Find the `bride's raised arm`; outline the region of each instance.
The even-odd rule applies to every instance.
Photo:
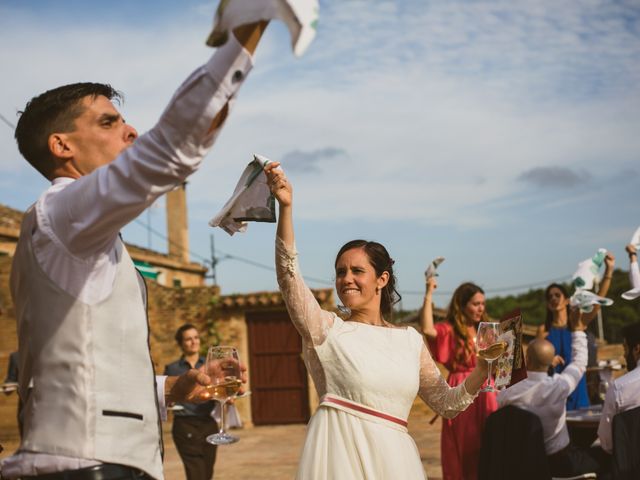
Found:
[[[323,343],[329,330],[333,324],[334,314],[326,311],[322,310],[309,288],[305,284],[299,269],[296,252],[292,213],[293,193],[291,185],[280,166],[280,162],[270,162],[265,167],[265,171],[270,188],[279,205],[279,213],[276,237],[276,255],[275,262],[278,283],[291,319],[294,325],[307,345],[319,345]]]
[[[446,418],[452,418],[467,408],[474,400],[479,390],[487,377],[488,367],[487,362],[479,358],[476,366],[462,384],[452,387],[448,384],[440,372],[427,347],[423,345],[420,358],[420,385],[418,394],[435,412]]]

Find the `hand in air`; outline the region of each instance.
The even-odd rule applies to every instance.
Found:
[[[559,365],[564,365],[565,363],[565,361],[563,357],[559,355],[555,355],[552,361],[551,366],[554,368]]]
[[[612,272],[615,265],[615,258],[614,254],[608,251],[605,257],[604,261],[606,269],[608,272]]]
[[[290,206],[292,203],[292,187],[283,170],[279,167],[281,162],[270,162],[263,168],[267,177],[267,181],[271,191],[274,196],[278,201],[281,206]]]

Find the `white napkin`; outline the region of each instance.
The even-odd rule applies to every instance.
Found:
[[[594,305],[608,306],[614,303],[612,299],[601,297],[590,291],[593,287],[597,277],[599,280],[599,268],[603,265],[607,250],[600,247],[594,256],[579,263],[578,268],[572,277],[575,289],[575,293],[570,297],[570,303],[572,307],[579,307],[581,311],[587,313],[592,311]]]
[[[630,281],[632,288],[621,295],[623,299],[629,300],[633,300],[640,297],[640,273],[638,268],[638,264],[639,263],[635,262],[630,265],[630,270],[629,275]],[[630,243],[640,250],[640,226],[635,232],[632,237]]]
[[[630,243],[634,245],[636,248],[640,250],[640,226],[635,232],[632,237]]]
[[[220,227],[230,235],[246,231],[248,221],[275,223],[276,219],[275,210],[275,200],[271,193],[263,168],[270,160],[254,153],[254,160],[247,165],[238,182],[232,196],[226,203],[222,209],[208,224],[213,227]]]
[[[213,47],[219,46],[225,43],[228,37],[228,32],[241,25],[266,20],[278,19],[283,21],[289,29],[293,51],[296,56],[301,56],[315,37],[319,11],[319,5],[318,0],[221,0],[215,15],[213,29],[208,38],[206,44]]]
[[[632,263],[631,262],[629,276],[632,289],[625,292],[621,295],[623,299],[628,300],[633,300],[640,297],[640,269],[637,261]]]
[[[425,280],[427,280],[432,277],[437,276],[438,276],[437,271],[438,266],[443,262],[444,262],[445,258],[441,256],[439,256],[434,259],[428,266],[425,272]]]
[[[594,305],[609,306],[613,304],[613,300],[598,295],[588,290],[578,289],[570,299],[570,303],[572,307],[579,307],[582,312],[587,313],[593,311]]]
[[[578,268],[572,277],[573,282],[576,289],[584,289],[588,290],[593,288],[594,281],[598,275],[599,270],[603,263],[607,250],[601,247],[594,256],[579,263]]]

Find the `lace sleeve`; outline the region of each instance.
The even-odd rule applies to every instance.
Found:
[[[307,344],[316,346],[323,343],[333,323],[334,316],[329,312],[322,310],[312,293],[305,283],[299,271],[295,246],[289,250],[281,238],[276,237],[276,269],[278,284],[292,322],[304,340]]]
[[[426,404],[443,417],[448,419],[453,418],[472,404],[476,396],[468,394],[463,383],[455,387],[449,386],[441,374],[424,343],[423,345],[420,357],[420,385],[418,394]]]

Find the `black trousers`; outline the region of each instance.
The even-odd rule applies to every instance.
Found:
[[[213,472],[216,456],[216,452],[217,446],[211,444],[205,441],[207,436],[218,432],[218,427],[214,419],[210,417],[182,416],[174,416],[172,431],[172,436],[177,449],[185,468],[187,480],[210,480],[213,476]]]
[[[550,472],[554,476],[575,476],[586,473],[593,472],[598,473],[598,479],[608,479],[611,469],[611,456],[605,452],[599,447],[593,447],[586,449],[570,445],[563,450],[552,455],[548,456]]]

